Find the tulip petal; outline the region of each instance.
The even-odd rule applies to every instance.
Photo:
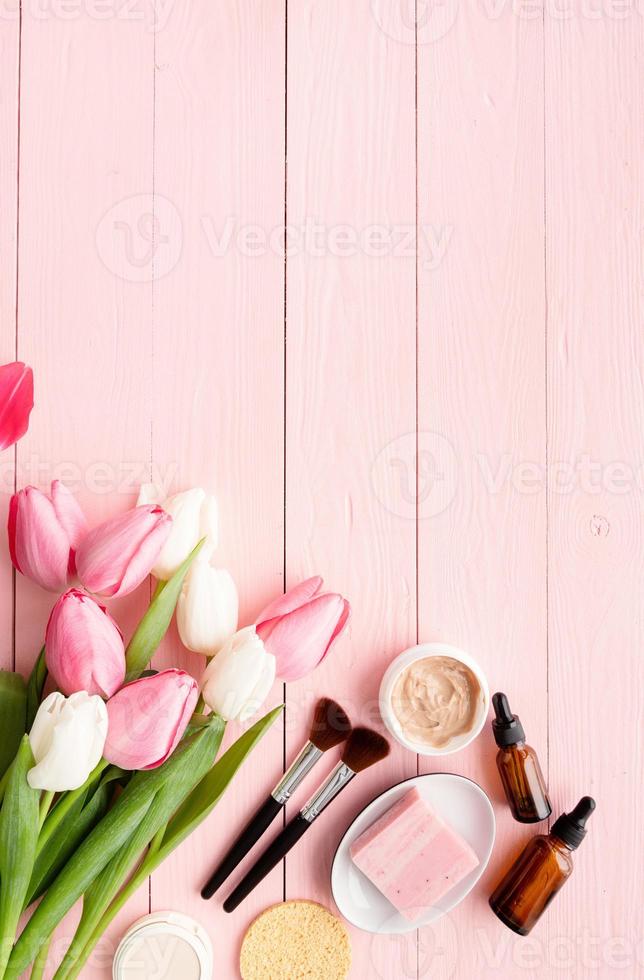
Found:
[[[27,431],[30,413],[34,405],[33,388],[33,371],[22,362],[14,362],[0,366],[0,450],[7,448],[19,440]]]
[[[49,591],[61,591],[67,586],[70,546],[66,532],[58,521],[52,501],[42,492],[33,487],[28,487],[15,495],[10,509],[9,528],[12,557],[17,569]]]
[[[102,756],[108,725],[107,709],[100,697],[89,697],[86,692],[79,692],[66,699],[59,694],[50,695],[41,706],[30,734],[30,741],[36,764],[28,773],[28,782],[32,788],[56,792],[79,789]]]
[[[146,505],[150,504],[155,505],[161,505],[162,501],[162,496],[156,486],[150,482],[145,484],[141,484],[137,501],[136,506]]]
[[[110,698],[124,683],[126,667],[124,646],[122,635],[116,623],[104,608],[88,595],[75,588],[62,595],[53,608],[47,625],[45,641],[47,667],[61,690],[68,696],[80,690]]]
[[[187,577],[178,600],[176,612],[179,635],[184,645],[192,651],[212,657],[237,629],[238,615],[238,598],[236,586],[231,576],[226,570],[213,568],[209,565],[197,559]]]
[[[238,631],[209,663],[201,682],[203,696],[210,708],[227,720],[235,720],[242,712],[258,687],[262,687],[262,680],[265,675],[267,655],[265,648],[254,627],[250,626]]]
[[[154,769],[161,765],[174,750],[185,730],[198,700],[197,682],[183,670],[169,669],[149,677],[141,678],[122,688],[107,704],[109,723],[108,735],[104,750],[105,758],[111,763],[128,770]]]
[[[67,535],[70,547],[70,574],[75,575],[75,563],[74,559],[75,551],[88,530],[88,524],[84,514],[73,493],[60,480],[53,480],[51,486],[50,495],[57,518]]]
[[[135,508],[106,521],[89,532],[82,541],[76,555],[76,564],[79,577],[86,588],[93,593],[110,597],[124,595],[134,590],[148,575],[171,529],[171,518],[157,505],[143,505]]]
[[[271,689],[275,679],[276,673],[276,661],[274,656],[268,653],[264,659],[262,670],[259,678],[248,700],[238,715],[238,721],[244,722],[256,714],[263,704],[267,697]]]
[[[257,627],[257,632],[263,640],[268,651],[276,657],[278,677],[286,681],[297,680],[312,671],[325,656],[333,639],[339,634],[337,630],[345,625],[348,614],[346,601],[338,594],[324,593],[289,614],[267,622]]]
[[[141,542],[133,558],[129,563],[114,595],[119,596],[128,594],[138,587],[151,571],[154,564],[171,530],[173,519],[158,506],[151,511],[157,519],[151,529]]]
[[[350,604],[347,599],[343,599],[343,603],[344,607],[335,629],[332,635],[324,655],[325,657],[327,655],[331,647],[342,634],[345,630],[348,624],[350,618],[351,610]]]
[[[205,491],[199,487],[175,494],[164,502],[163,508],[172,518],[171,530],[151,571],[158,579],[166,581],[171,577],[187,556],[196,546],[200,538],[200,511],[206,497]]]
[[[302,582],[274,600],[265,607],[256,619],[256,624],[263,624],[272,619],[288,614],[311,600],[322,588],[323,580],[321,576],[313,576]]]

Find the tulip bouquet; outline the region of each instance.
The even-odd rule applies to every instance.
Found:
[[[42,977],[52,934],[68,910],[82,898],[82,916],[55,980],[75,978],[111,920],[148,875],[210,814],[247,756],[280,714],[281,704],[253,724],[218,758],[227,721],[246,721],[259,711],[277,676],[287,681],[303,676],[321,661],[346,624],[350,606],[341,596],[322,592],[322,579],[311,578],[269,604],[254,624],[238,630],[238,595],[231,574],[210,564],[218,540],[216,500],[197,487],[163,500],[151,485],[142,488],[137,506],[91,529],[74,496],[57,480],[47,493],[29,486],[11,498],[8,525],[10,555],[16,570],[57,595],[46,626],[44,644],[27,682],[18,674],[0,671],[0,978],[17,977],[32,963],[31,978]],[[0,367],[0,446],[10,445],[24,433],[33,401],[31,372],[21,364]],[[182,669],[151,670],[148,666],[176,611],[179,635],[187,648],[208,658],[200,682]],[[103,602],[135,591],[151,574],[158,580],[147,610],[127,643]],[[25,909],[31,913],[19,937],[18,924]]]

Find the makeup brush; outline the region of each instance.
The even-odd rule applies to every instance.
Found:
[[[317,792],[298,814],[284,829],[261,856],[225,901],[223,907],[226,912],[232,912],[250,893],[293,847],[315,820],[356,774],[380,761],[388,755],[390,748],[389,743],[377,732],[364,728],[355,728],[351,734],[343,751],[342,759]]]
[[[268,798],[248,823],[201,891],[202,898],[209,900],[259,839],[290,798],[292,794],[326,751],[346,740],[351,732],[351,723],[343,708],[336,702],[328,698],[322,698],[317,703],[308,741]]]

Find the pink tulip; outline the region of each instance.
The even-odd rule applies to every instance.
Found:
[[[299,679],[313,670],[325,657],[334,641],[341,635],[347,623],[350,612],[350,604],[341,595],[332,593],[319,593],[324,581],[317,576],[308,579],[269,604],[258,617],[256,629],[267,650],[275,656],[277,663],[277,676],[287,681]]]
[[[85,518],[72,493],[59,481],[52,481],[50,496],[37,489],[29,486],[14,494],[10,502],[8,528],[10,555],[16,569],[46,589],[53,591],[60,591],[66,588],[70,577],[75,574],[75,550],[88,529]]]
[[[139,679],[125,686],[107,702],[107,709],[109,722],[107,739],[104,750],[104,757],[111,763],[127,770],[155,769],[171,755],[185,731],[198,699],[198,686],[194,678],[182,670],[168,669],[157,674]]]
[[[88,533],[77,553],[76,562],[79,578],[88,591],[107,597],[126,595],[138,587],[150,572],[171,530],[172,518],[157,505],[140,506],[106,521]]]
[[[118,627],[107,611],[88,595],[76,589],[71,589],[60,597],[54,606],[47,625],[45,642],[47,667],[62,692],[67,696],[80,691],[109,698],[123,685],[126,667],[123,639]]]
[[[7,448],[19,440],[27,431],[30,413],[33,407],[33,371],[22,362],[13,362],[0,366],[0,450]]]

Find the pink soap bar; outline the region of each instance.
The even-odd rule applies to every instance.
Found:
[[[357,839],[351,846],[350,851],[353,861],[400,913],[411,921],[415,920],[479,865],[479,859],[468,843],[446,824],[421,797],[416,788],[412,788]]]

